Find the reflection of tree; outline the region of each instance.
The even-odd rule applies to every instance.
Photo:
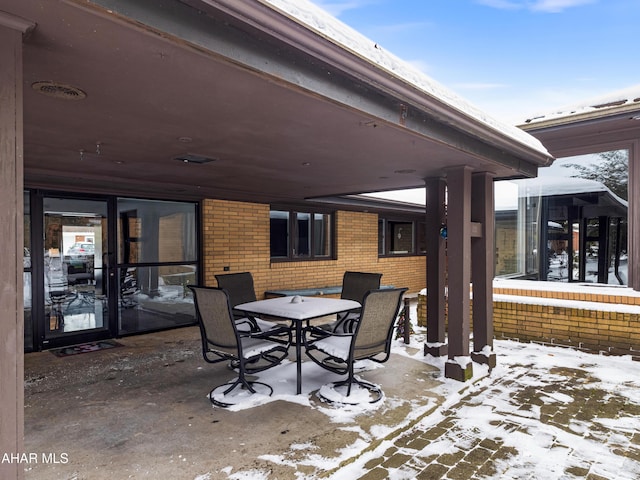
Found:
[[[586,165],[578,163],[563,164],[562,167],[576,169],[578,173],[571,176],[598,181],[606,186],[616,195],[626,200],[628,199],[628,153],[625,149],[600,153],[598,155],[600,161],[593,164]]]

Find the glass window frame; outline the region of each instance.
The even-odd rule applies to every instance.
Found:
[[[426,256],[426,220],[414,216],[410,217],[393,215],[389,216],[378,214],[378,256],[382,258],[387,257]],[[409,224],[411,229],[411,247],[407,250],[391,250],[393,243],[391,240],[392,236],[395,238],[399,232],[395,228],[403,224]]]
[[[318,261],[325,260],[336,260],[335,237],[335,212],[321,209],[300,209],[276,206],[272,206],[270,210],[270,258],[272,262]],[[278,239],[273,236],[277,234],[273,227],[274,215],[278,211],[286,220],[286,229],[279,228],[287,235],[285,239]],[[274,249],[274,240],[278,240],[280,253],[285,253],[283,248],[286,244],[286,255],[273,255]],[[318,231],[318,225],[325,229],[325,235]],[[318,253],[326,248],[330,250],[325,254]],[[322,246],[318,245],[319,240],[323,242]],[[300,247],[303,242],[305,247]],[[300,253],[302,249],[304,253]]]

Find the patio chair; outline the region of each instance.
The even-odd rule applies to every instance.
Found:
[[[290,330],[290,328],[276,323],[267,321],[251,316],[249,316],[242,312],[235,310],[235,307],[240,304],[256,301],[255,291],[253,278],[251,272],[240,272],[242,273],[223,274],[215,275],[219,287],[224,289],[228,292],[234,318],[238,329],[243,332],[251,332],[256,333],[269,331],[273,334],[278,330]]]
[[[201,337],[204,361],[211,363],[217,363],[223,361],[230,361],[232,366],[238,370],[238,377],[232,381],[213,388],[208,395],[212,404],[222,407],[229,407],[234,404],[215,397],[226,396],[238,387],[245,389],[253,394],[257,393],[256,386],[260,386],[270,396],[273,392],[272,387],[267,384],[246,378],[246,374],[254,374],[273,367],[281,363],[283,359],[287,357],[289,346],[291,342],[291,333],[289,332],[288,342],[276,341],[261,335],[257,337],[249,333],[243,333],[239,331],[233,318],[232,309],[227,291],[222,288],[189,286],[194,295],[194,300]]]
[[[364,297],[368,291],[379,289],[382,275],[381,273],[371,273],[346,271],[343,276],[341,298],[356,301],[362,304]],[[340,328],[344,332],[349,332],[353,330],[354,322],[360,317],[360,310],[354,310],[337,316],[336,322],[329,324],[330,328],[337,332]]]
[[[334,388],[346,386],[346,397],[350,396],[353,383],[370,391],[370,404],[382,399],[383,393],[379,386],[362,380],[356,377],[354,373],[354,362],[367,359],[380,363],[386,362],[389,357],[395,321],[402,304],[402,297],[407,288],[397,288],[395,289],[381,289],[369,291],[363,299],[361,315],[358,321],[353,323],[353,332],[328,331],[320,327],[314,326],[306,327],[303,332],[303,339],[307,355],[318,365],[330,371],[340,375],[348,375],[345,380],[333,383]]]

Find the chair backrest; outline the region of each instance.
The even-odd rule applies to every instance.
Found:
[[[234,355],[238,355],[238,336],[233,318],[228,294],[224,289],[212,287],[203,287],[189,286],[194,295],[194,302],[202,338],[204,353],[210,348]]]
[[[232,308],[239,304],[256,301],[256,297],[253,279],[251,272],[243,272],[241,273],[225,274],[215,275],[219,287],[227,290]]]
[[[345,271],[343,278],[341,297],[343,299],[353,300],[362,304],[365,294],[369,291],[379,289],[382,275],[381,273],[369,273]]]
[[[402,297],[407,288],[397,288],[395,289],[382,289],[369,291],[364,297],[361,317],[356,327],[355,336],[352,347],[354,360],[370,358],[380,354],[386,354],[382,361],[388,360],[395,323],[402,304]]]

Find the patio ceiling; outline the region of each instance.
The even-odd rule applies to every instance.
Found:
[[[7,0],[1,8],[4,12],[37,24],[23,41],[24,99],[24,185],[31,187],[164,198],[218,198],[262,202],[298,202],[310,198],[424,186],[422,178],[444,175],[447,169],[464,165],[503,178],[535,176],[537,168],[552,161],[546,151],[485,124],[341,47],[260,1],[236,2],[229,0],[142,1],[104,0]],[[180,160],[185,154],[214,160],[203,164]]]

